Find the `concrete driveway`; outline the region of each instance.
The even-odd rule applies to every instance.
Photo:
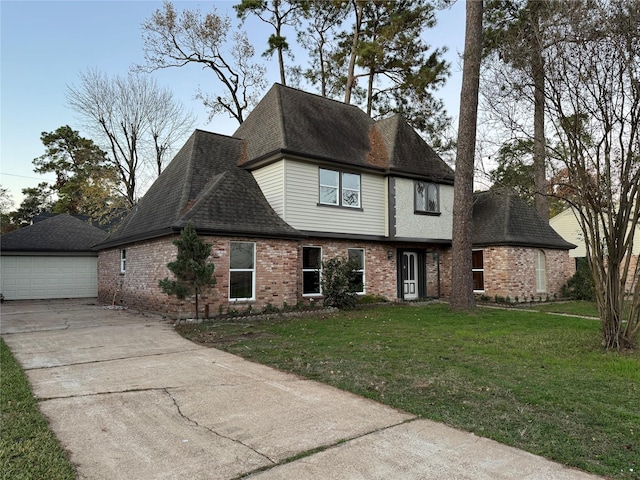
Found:
[[[170,323],[162,318],[126,310],[110,309],[85,300],[6,302],[1,307],[0,332],[28,376],[42,410],[78,470],[80,479],[232,479],[246,476],[255,479],[546,479],[573,480],[598,478],[521,451],[396,410],[340,390],[250,362],[218,350],[195,345],[176,334]]]

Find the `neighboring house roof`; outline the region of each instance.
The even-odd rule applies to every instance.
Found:
[[[0,238],[0,249],[2,253],[9,252],[60,253],[65,252],[86,253],[92,251],[92,246],[105,239],[108,233],[68,214],[60,214],[38,222],[26,227],[4,234]]]
[[[540,218],[532,207],[514,193],[489,191],[474,194],[472,233],[473,238],[472,242],[475,247],[484,246],[520,246],[569,250],[577,246],[566,241],[546,222]]]
[[[453,184],[454,172],[431,148],[399,114],[376,122],[358,107],[284,86],[275,84],[236,131],[233,136],[245,141],[246,153],[239,165],[248,168],[253,168],[286,155],[360,168],[374,169],[381,172],[423,177],[449,184]]]
[[[251,173],[237,166],[243,152],[243,144],[241,140],[200,130],[196,130],[171,162],[121,224],[106,240],[96,247],[101,249],[147,239],[154,238],[178,232],[191,221],[199,234],[270,236],[274,237],[299,237],[303,235],[283,221],[270,206]]]

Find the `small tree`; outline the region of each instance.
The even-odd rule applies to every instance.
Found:
[[[177,279],[171,280],[167,277],[159,281],[159,286],[165,294],[175,295],[178,299],[183,299],[190,295],[195,294],[196,319],[199,319],[199,294],[208,287],[215,285],[216,280],[213,276],[215,265],[207,261],[211,251],[212,246],[198,238],[195,228],[190,222],[182,231],[179,239],[174,240],[173,244],[177,246],[178,250],[176,261],[168,263],[167,266]]]
[[[358,265],[355,261],[342,257],[336,257],[322,263],[322,277],[321,282],[324,299],[324,305],[340,308],[354,308],[357,302],[357,295],[355,292],[361,290],[361,278],[357,273]]]

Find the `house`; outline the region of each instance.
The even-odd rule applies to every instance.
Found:
[[[568,253],[575,245],[565,240],[543,220],[538,216],[534,209],[514,193],[509,191],[488,191],[476,193],[474,198],[472,236],[473,251],[472,255],[474,292],[489,297],[509,297],[513,301],[524,301],[552,298],[560,293],[562,287],[575,272],[575,265]]]
[[[98,293],[97,275],[98,253],[91,247],[106,238],[108,233],[77,218],[61,213],[24,228],[4,234],[0,238],[1,293],[6,300],[96,297]]]
[[[321,301],[322,262],[339,255],[358,261],[362,294],[380,295],[390,300],[414,300],[451,294],[450,275],[454,172],[398,114],[376,122],[357,107],[275,84],[231,137],[197,130],[115,232],[99,244],[99,298],[104,301],[114,299],[130,306],[181,315],[191,313],[193,306],[161,293],[157,281],[171,274],[165,265],[175,259],[176,248],[172,243],[183,227],[192,222],[199,235],[212,244],[211,260],[215,265],[217,283],[203,300],[213,311],[230,308],[278,306]]]
[[[575,212],[573,208],[567,208],[549,220],[550,226],[561,236],[566,240],[577,245],[575,249],[570,252],[570,257],[575,260],[582,258],[586,258],[586,247],[583,234]],[[640,225],[636,224],[630,264],[630,270],[632,274],[628,275],[626,286],[627,290],[631,290],[634,280],[637,281],[638,275],[640,271],[640,267],[638,267],[638,256],[640,256]],[[632,272],[636,272],[635,276]]]

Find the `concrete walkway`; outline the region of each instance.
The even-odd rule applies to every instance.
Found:
[[[27,374],[40,407],[77,468],[80,479],[231,479],[236,478],[269,479],[532,479],[583,480],[599,478],[477,436],[425,420],[343,391],[269,368],[211,348],[197,346],[176,334],[169,322],[155,316],[102,307],[90,300],[7,302],[1,306],[0,332]]]

